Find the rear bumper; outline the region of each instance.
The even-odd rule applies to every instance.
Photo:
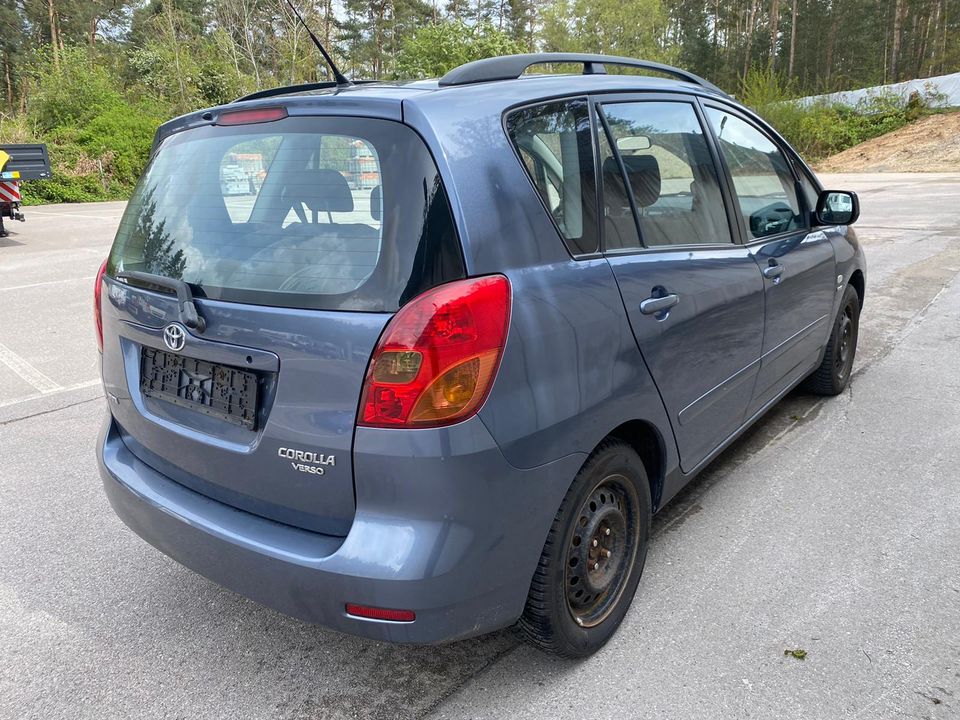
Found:
[[[547,531],[568,485],[585,458],[575,454],[541,467],[521,471],[508,464],[478,418],[451,428],[425,431],[357,430],[355,460],[357,513],[347,537],[340,538],[294,528],[234,508],[187,489],[142,463],[124,444],[120,430],[109,413],[99,441],[99,465],[106,493],[116,513],[134,532],[172,558],[221,585],[286,614],[352,634],[390,642],[436,643],[472,636],[508,626],[519,617]],[[360,619],[346,615],[345,603],[416,611],[416,620],[408,624]]]

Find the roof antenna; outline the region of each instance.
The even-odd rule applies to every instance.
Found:
[[[299,22],[306,30],[310,38],[314,44],[319,50],[330,68],[338,88],[342,88],[354,85],[347,77],[342,74],[325,48],[306,23],[291,0],[285,0],[291,9]]]

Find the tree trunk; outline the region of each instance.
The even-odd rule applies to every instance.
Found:
[[[174,24],[173,11],[172,3],[165,3],[163,7],[165,19],[167,22],[167,29],[171,43],[173,48],[174,62],[179,88],[182,109],[186,109],[186,92],[180,60],[179,45],[176,28]]]
[[[13,88],[10,64],[8,52],[4,51],[4,63],[5,79],[7,103],[8,110],[13,114],[14,107]]]
[[[918,45],[916,68],[917,75],[921,78],[924,74],[923,70],[928,51],[928,44],[933,25],[934,17],[939,18],[940,10],[940,0],[935,4],[935,10],[927,16],[927,21],[922,36]]]
[[[946,55],[949,19],[948,14],[948,6],[944,4],[943,15],[941,22],[942,26],[942,32],[940,54],[940,74],[944,74],[946,65]]]
[[[720,0],[714,0],[714,21],[712,24],[712,44],[715,51],[718,46],[719,40],[720,10],[719,12],[720,4]]]
[[[753,36],[756,28],[756,20],[759,9],[760,0],[753,0],[746,28],[745,27],[746,37],[746,49],[744,61],[742,78],[745,80],[749,71],[751,63],[751,56]]]
[[[57,15],[54,0],[48,0],[47,4],[48,6],[49,27],[51,44],[54,63],[55,67],[59,69],[59,51],[58,49],[60,45],[57,26]]]
[[[374,79],[381,79],[383,68],[384,27],[386,11],[386,2],[379,2],[374,27],[374,37],[376,52],[373,62],[373,69]]]
[[[292,40],[290,66],[289,83],[291,85],[295,84],[295,78],[298,56],[297,58],[299,33],[300,29],[299,25],[294,21],[292,28]]]
[[[332,33],[331,35],[333,17],[332,0],[324,0],[324,45],[328,52],[332,52]]]
[[[830,85],[832,75],[834,60],[834,56],[836,44],[837,24],[831,12],[829,22],[829,31],[825,67],[825,77],[824,88],[825,92],[829,92],[833,89]]]
[[[892,82],[898,82],[899,78],[899,59],[901,48],[902,27],[904,10],[904,0],[896,0],[893,24],[893,33],[890,65]]]
[[[770,13],[770,46],[769,65],[772,70],[776,65],[778,33],[779,29],[780,0],[771,0]]]
[[[798,9],[798,0],[793,0],[791,15],[791,32],[790,49],[788,65],[788,76],[793,77],[795,58],[795,53],[797,33]]]

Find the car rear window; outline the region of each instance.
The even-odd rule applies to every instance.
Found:
[[[409,128],[397,122],[365,118],[301,117],[260,124],[225,127],[209,126],[176,133],[162,142],[137,186],[122,219],[108,265],[108,273],[135,270],[181,279],[191,284],[200,297],[265,305],[329,310],[394,311],[418,293],[443,282],[464,277],[463,260],[448,201],[434,162],[421,139]]]

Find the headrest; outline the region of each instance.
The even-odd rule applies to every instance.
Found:
[[[376,221],[380,221],[382,217],[382,185],[377,185],[371,190],[370,201],[370,216]]]
[[[622,158],[637,207],[647,207],[654,204],[659,199],[661,188],[661,175],[658,161],[653,155],[623,155]],[[604,174],[612,173],[619,174],[619,168],[615,158],[611,157],[604,161],[602,170]]]
[[[289,173],[283,193],[287,199],[304,203],[310,210],[321,212],[351,212],[354,208],[353,196],[347,181],[340,172],[330,169],[307,169]]]

